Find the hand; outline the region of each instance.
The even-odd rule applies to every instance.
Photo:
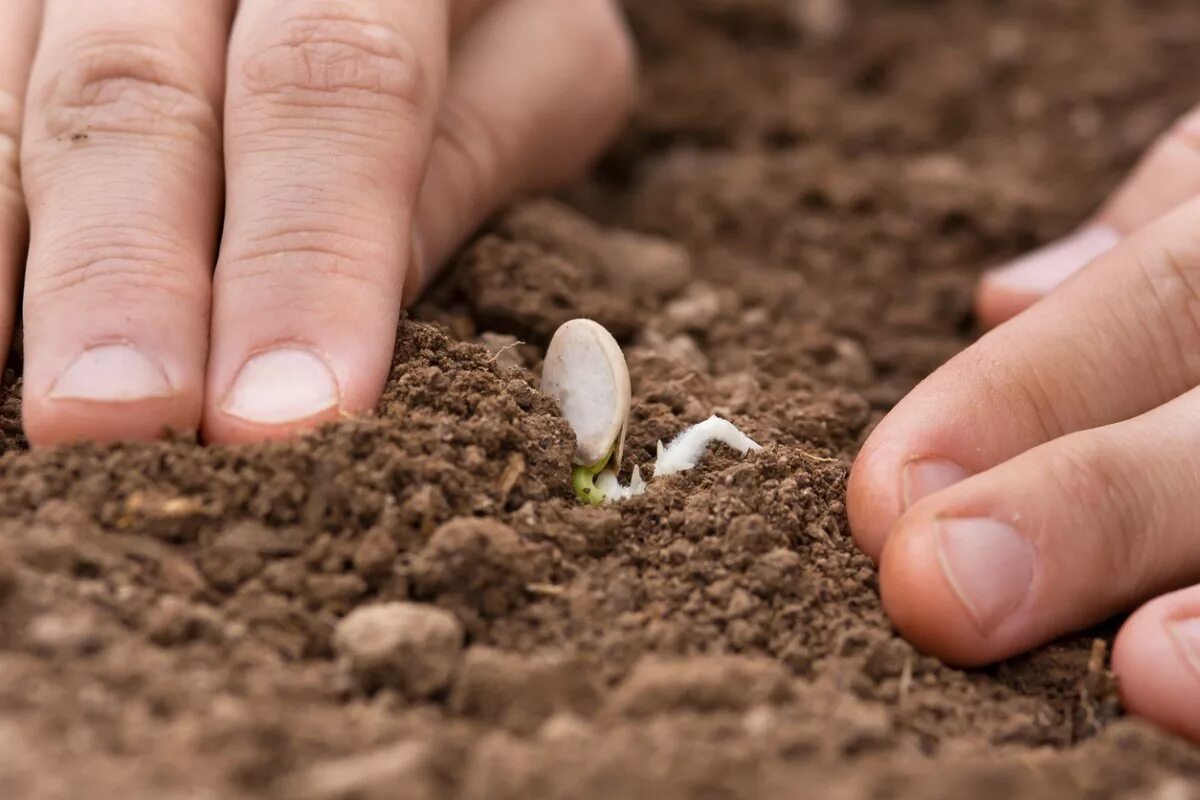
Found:
[[[401,302],[422,290],[443,260],[495,209],[519,193],[546,190],[579,174],[617,130],[632,100],[632,48],[613,0],[89,0],[0,3],[0,26],[8,41],[0,56],[0,347],[8,347],[28,214],[28,258],[24,274],[24,422],[35,445],[82,438],[106,441],[199,429],[212,441],[237,441],[279,436],[375,405],[387,376]]]
[[[865,551],[880,562],[883,603],[899,631],[920,647],[957,665],[978,665],[1002,659],[1144,603],[1122,627],[1112,658],[1127,708],[1200,741],[1200,585],[1174,591],[1200,580],[1200,349],[1200,141],[1199,115],[1180,124],[1154,148],[1130,180],[1082,232],[983,279],[978,299],[980,317],[997,324],[1054,290],[945,365],[905,398],[873,433],[857,460],[850,480],[848,509],[855,538]]]

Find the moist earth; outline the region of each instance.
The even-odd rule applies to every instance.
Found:
[[[1158,132],[1197,99],[1200,23],[1193,0],[628,0],[642,55],[643,91],[632,125],[591,177],[554,199],[524,202],[489,224],[399,327],[394,370],[379,409],[294,442],[250,447],[202,447],[184,439],[104,448],[87,445],[28,452],[19,430],[20,358],[5,376],[0,435],[0,798],[415,798],[425,800],[532,798],[1161,798],[1199,797],[1200,757],[1195,749],[1121,713],[1106,660],[1115,623],[978,672],[955,670],[915,651],[894,633],[879,606],[876,571],[850,540],[843,501],[848,466],[869,430],[908,389],[972,338],[971,294],[978,270],[1071,229],[1104,197]],[[645,497],[593,510],[571,496],[572,433],[536,385],[540,361],[555,326],[576,315],[599,319],[625,345],[635,393],[624,466],[650,469],[656,441],[719,412],[767,447],[744,458],[718,446],[696,471],[652,483]]]

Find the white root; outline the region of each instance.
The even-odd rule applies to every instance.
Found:
[[[654,469],[654,477],[660,477],[692,469],[704,455],[710,443],[715,441],[725,444],[743,455],[748,452],[762,450],[761,446],[754,442],[729,421],[714,415],[679,434],[667,447],[663,447],[661,439],[658,443],[658,453]]]
[[[618,501],[645,494],[647,485],[641,475],[639,467],[635,465],[632,474],[629,486],[621,486],[615,473],[611,470],[604,470],[595,477],[595,485],[605,496],[605,502]]]

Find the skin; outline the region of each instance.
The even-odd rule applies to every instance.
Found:
[[[847,507],[855,540],[880,565],[882,602],[898,630],[922,649],[955,664],[973,666],[994,662],[1130,610],[1111,657],[1127,709],[1200,742],[1200,501],[1200,255],[1200,113],[1192,113],[1164,136],[1130,178],[1078,234],[987,275],[979,287],[976,311],[991,331],[924,381],[874,430],[853,467]]]
[[[17,300],[23,301],[25,430],[34,446],[81,439],[105,441],[159,437],[165,430],[197,432],[210,442],[241,442],[289,436],[331,419],[373,408],[388,374],[399,311],[433,279],[439,266],[488,216],[520,194],[549,190],[578,176],[618,131],[633,101],[635,68],[631,43],[614,0],[204,0],[25,0],[0,4],[0,29],[8,34],[0,55],[0,348],[8,346]]]

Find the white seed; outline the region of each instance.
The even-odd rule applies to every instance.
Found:
[[[629,374],[620,346],[604,327],[591,320],[577,319],[563,324],[555,333],[547,350],[541,384],[542,391],[556,399],[564,417],[575,432],[577,445],[574,461],[577,465],[588,466],[595,464],[605,457],[616,441],[614,464],[620,463],[631,403],[631,388]]]

